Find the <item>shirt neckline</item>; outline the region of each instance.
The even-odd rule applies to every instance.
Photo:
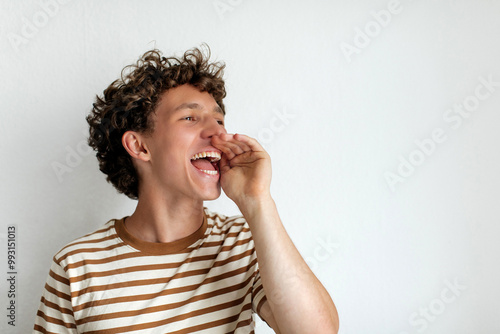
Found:
[[[124,222],[128,215],[120,219],[115,219],[115,224],[114,224],[117,235],[128,245],[142,252],[157,255],[163,255],[179,253],[197,241],[204,237],[208,225],[207,220],[207,215],[204,207],[203,210],[203,222],[199,229],[190,235],[176,241],[165,243],[157,243],[144,241],[133,236],[126,228]]]

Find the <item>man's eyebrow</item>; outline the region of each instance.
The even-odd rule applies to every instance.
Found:
[[[219,113],[224,117],[225,117],[225,115],[222,109],[219,105],[216,105],[213,109],[214,112]]]
[[[175,108],[174,111],[175,112],[185,109],[202,109],[201,105],[197,103],[183,103]],[[225,117],[224,113],[219,105],[217,105],[213,108],[213,112],[215,112],[220,114]]]

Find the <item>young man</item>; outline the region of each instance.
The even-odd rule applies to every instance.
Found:
[[[209,63],[210,53],[206,56],[196,47],[179,58],[164,58],[157,50],[149,51],[120,79],[112,83],[97,100],[87,120],[90,126],[89,144],[96,150],[100,168],[117,190],[138,201],[137,208],[131,216],[109,221],[102,228],[67,245],[55,256],[37,314],[34,332],[51,333],[253,333],[253,313],[257,313],[276,333],[336,333],[338,329],[337,311],[328,293],[310,270],[285,231],[270,193],[271,164],[269,155],[255,139],[241,134],[228,134],[225,129],[223,64]],[[212,212],[203,206],[204,201],[218,199],[222,189],[237,205],[243,215],[229,217]]]

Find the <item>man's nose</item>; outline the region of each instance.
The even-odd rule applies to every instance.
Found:
[[[203,132],[203,136],[206,137],[211,138],[218,135],[227,133],[226,129],[223,125],[219,124],[218,120],[212,120],[208,122],[207,123]]]

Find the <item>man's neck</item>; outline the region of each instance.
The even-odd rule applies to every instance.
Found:
[[[138,239],[149,242],[159,242],[164,243],[176,241],[192,234],[198,230],[202,224],[203,220],[203,201],[199,201],[191,199],[167,198],[161,198],[145,193],[140,196],[135,212],[125,220],[125,225],[128,232]]]

